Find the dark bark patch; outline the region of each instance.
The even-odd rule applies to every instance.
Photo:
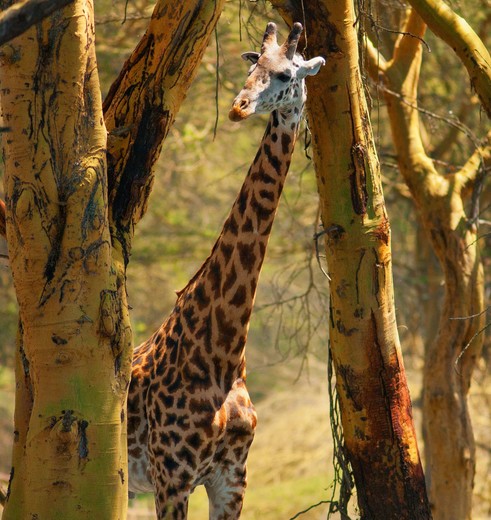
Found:
[[[383,241],[387,245],[389,244],[390,232],[390,224],[387,218],[383,215],[380,222],[374,231],[374,236],[377,238],[375,239]]]
[[[366,164],[366,155],[367,153],[363,144],[361,143],[355,143],[351,148],[351,154],[353,169],[349,177],[350,182],[352,206],[356,214],[361,215],[366,214],[368,199],[368,194],[366,184],[366,174],[365,170]]]
[[[89,454],[87,437],[86,430],[89,424],[86,420],[79,420],[78,423],[78,432],[79,436],[78,451],[80,459],[87,459]]]
[[[336,323],[336,327],[339,332],[345,336],[348,337],[352,336],[354,333],[358,331],[358,329],[357,328],[353,328],[347,329],[340,319],[338,319]]]
[[[55,334],[53,334],[51,338],[52,342],[57,345],[65,345],[69,342],[65,338],[61,338],[61,337]]]

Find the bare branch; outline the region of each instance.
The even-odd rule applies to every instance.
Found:
[[[25,0],[15,4],[0,14],[0,46],[18,36],[27,30],[33,25],[41,21],[57,10],[64,7],[74,0]]]
[[[387,62],[380,51],[379,51],[368,37],[366,37],[364,42],[365,44],[365,54],[367,69],[370,77],[373,81],[378,82],[379,78],[379,74],[385,72],[387,67]]]
[[[488,116],[491,117],[491,58],[489,53],[480,38],[464,19],[459,16],[447,5],[441,0],[409,0],[409,2],[435,34],[448,44],[455,52],[467,69],[471,83],[478,95]]]
[[[471,186],[481,177],[480,181],[482,182],[485,173],[491,166],[491,129],[487,134],[482,145],[483,146],[476,146],[473,154],[469,158],[465,164],[458,173],[464,186]],[[477,213],[472,217],[477,218]]]

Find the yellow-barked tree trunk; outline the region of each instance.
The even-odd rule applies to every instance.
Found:
[[[415,520],[431,518],[412,414],[412,410],[397,329],[393,288],[390,226],[383,197],[380,171],[359,64],[358,45],[354,5],[352,0],[318,0],[310,2],[273,2],[288,22],[304,20],[306,24],[306,57],[321,55],[326,58],[326,64],[316,77],[308,78],[307,114],[312,135],[315,164],[330,281],[329,333],[331,354],[335,371],[346,455],[352,467],[361,518],[365,520]]]

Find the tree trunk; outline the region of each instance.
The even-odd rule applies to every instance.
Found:
[[[420,40],[424,35],[426,25],[416,12],[412,12],[402,33],[412,36],[401,36],[396,43],[392,60],[387,62],[378,56],[373,57],[372,62],[377,62],[384,79],[389,117],[400,169],[415,201],[422,221],[442,268],[445,285],[445,290],[436,339],[427,348],[424,371],[423,398],[425,445],[429,492],[434,518],[444,520],[451,518],[466,519],[471,517],[471,504],[475,463],[475,449],[468,409],[467,398],[472,372],[481,350],[482,336],[477,333],[483,327],[483,273],[475,224],[466,217],[465,203],[482,161],[489,161],[490,150],[488,133],[488,146],[476,152],[458,173],[451,175],[439,175],[432,161],[426,154],[422,144],[417,107],[417,90],[422,52]]]
[[[94,25],[92,5],[79,0],[6,45],[0,75],[3,120],[10,130],[1,135],[5,161],[6,223],[10,262],[19,306],[21,324],[17,355],[17,395],[15,448],[9,498],[3,518],[61,518],[81,516],[93,518],[121,518],[125,515],[127,490],[126,486],[125,403],[131,352],[131,334],[124,292],[118,290],[112,259],[108,218],[105,156],[106,140],[94,47]]]
[[[390,239],[390,228],[385,209],[378,162],[358,62],[358,46],[353,5],[351,1],[334,2],[319,0],[308,4],[290,3],[286,9],[281,1],[278,6],[288,20],[305,20],[307,32],[307,54],[326,56],[327,63],[318,76],[309,80],[307,108],[314,147],[314,157],[322,209],[322,220],[326,236],[326,252],[331,280],[330,338],[341,408],[341,416],[346,447],[353,470],[362,519],[416,519],[431,518],[412,418],[411,406],[401,354],[395,316],[393,296]]]
[[[127,505],[126,398],[132,352],[132,337],[126,301],[125,275],[134,227],[144,213],[153,178],[153,168],[165,136],[194,77],[224,2],[158,1],[148,30],[113,86],[104,106],[107,125],[104,121],[95,57],[93,7],[90,1],[79,0],[3,47],[0,75],[3,122],[9,132],[2,132],[5,163],[6,208],[0,205],[0,233],[6,229],[11,264],[20,310],[19,338],[16,359],[16,398],[13,466],[4,518],[125,518]],[[106,127],[110,134],[106,142]]]

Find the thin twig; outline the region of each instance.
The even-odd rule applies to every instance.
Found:
[[[383,26],[376,22],[371,14],[364,11],[360,9],[359,14],[370,20],[372,29],[379,29],[385,32],[411,37],[416,39],[423,43],[427,50],[427,51],[431,53],[431,49],[428,43],[421,37],[406,31],[395,30]]]
[[[103,25],[111,23],[119,23],[123,24],[127,21],[150,20],[152,15],[132,14],[126,14],[126,10],[122,21],[121,16],[110,16],[103,18],[96,18],[95,22],[97,26],[98,25]]]
[[[126,0],[125,2],[124,13],[124,17],[121,23],[122,25],[126,22],[127,18],[127,12],[129,0]]]
[[[461,359],[475,338],[481,334],[490,327],[491,327],[491,322],[489,322],[472,336],[468,343],[466,344],[457,358],[454,364],[456,372],[457,371],[458,373],[457,366]]]
[[[491,309],[491,308],[489,305],[487,308],[480,312],[472,315],[467,316],[451,317],[448,319],[453,320],[466,320],[481,316],[482,315],[486,313],[487,313],[487,311]]]
[[[288,520],[294,520],[305,514],[310,511],[324,504],[332,503],[332,501],[330,500],[322,500],[317,503],[312,505],[305,509],[297,513],[292,517]]]
[[[219,46],[218,31],[216,25],[214,31],[215,36],[216,56],[216,65],[215,96],[215,106],[216,114],[213,132],[213,140],[215,140],[217,133],[218,124],[219,118],[219,102],[218,104],[219,98],[219,73],[220,63]]]

